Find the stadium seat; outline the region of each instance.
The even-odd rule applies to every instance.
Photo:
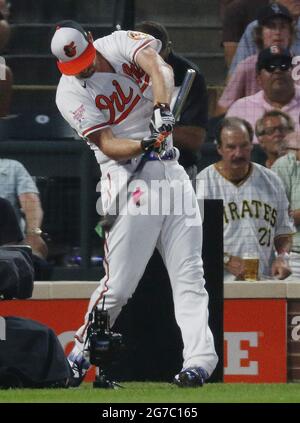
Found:
[[[64,120],[61,116],[58,111],[51,114],[46,114],[42,112],[32,112],[22,113],[18,115],[14,115],[0,119],[0,140],[47,140],[70,139],[78,138],[77,136],[71,128]]]

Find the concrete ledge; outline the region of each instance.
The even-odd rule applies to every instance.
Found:
[[[228,299],[249,298],[296,298],[300,299],[300,282],[264,281],[250,282],[242,281],[240,282],[228,282],[224,283],[224,298]],[[47,281],[43,282],[35,282],[34,286],[34,290],[32,298],[34,300],[63,299],[89,299],[92,293],[99,285],[98,281],[90,281],[86,282],[80,281]]]
[[[98,286],[100,282],[64,281],[59,281],[51,282],[53,281],[46,282],[48,281],[42,282],[38,281],[34,283],[34,289],[32,299],[36,300],[41,299],[89,299],[92,293]]]
[[[89,298],[95,289],[99,286],[99,282],[87,282],[75,281],[71,282],[65,281],[58,282],[54,282],[52,285],[52,298],[59,298],[63,299],[70,298],[76,299]]]
[[[287,298],[287,289],[288,283],[286,282],[278,281],[256,281],[254,282],[242,281],[240,282],[228,282],[224,283],[224,298],[275,298]],[[300,299],[300,290],[298,296]]]
[[[300,298],[300,282],[287,282],[287,298]]]
[[[34,288],[33,292],[32,299],[49,299],[51,298],[52,282],[35,282],[34,284]]]

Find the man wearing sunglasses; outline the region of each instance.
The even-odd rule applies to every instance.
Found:
[[[275,45],[263,50],[259,53],[256,65],[257,78],[262,90],[253,95],[242,98],[233,103],[229,109],[226,116],[239,117],[245,119],[251,124],[254,130],[257,120],[263,116],[265,112],[275,109],[278,109],[290,116],[295,126],[295,131],[300,131],[299,121],[300,101],[300,88],[295,87],[295,84],[292,78],[292,57],[289,51],[285,49],[280,49]],[[258,143],[258,139],[255,137],[252,143]]]

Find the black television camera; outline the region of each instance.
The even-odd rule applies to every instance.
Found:
[[[23,299],[29,298],[32,296],[34,281],[34,269],[32,259],[32,254],[31,247],[26,245],[7,245],[0,247],[0,299],[14,299],[12,298]]]
[[[104,309],[105,297],[103,300],[102,309],[96,307],[93,313],[90,313],[89,318],[90,323],[87,334],[87,350],[91,364],[95,365],[97,369],[96,379],[93,383],[94,388],[116,388],[121,386],[108,378],[106,373],[109,365],[113,364],[118,358],[120,353],[123,348],[122,338],[121,334],[112,332],[110,329],[108,311]]]

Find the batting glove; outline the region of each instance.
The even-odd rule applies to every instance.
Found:
[[[172,132],[173,128],[175,124],[175,119],[172,113],[168,104],[164,103],[158,103],[158,104],[154,106],[153,113],[151,118],[150,127],[151,132]]]
[[[165,149],[166,139],[170,133],[171,132],[164,132],[160,133],[156,132],[154,132],[149,136],[144,138],[141,142],[141,147],[144,152],[148,152],[153,151],[157,152],[159,154]]]

